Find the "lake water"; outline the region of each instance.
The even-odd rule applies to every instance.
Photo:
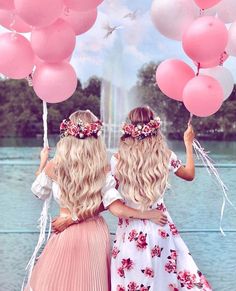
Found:
[[[207,277],[216,291],[236,291],[236,283],[235,271],[236,265],[236,212],[227,205],[223,222],[224,229],[229,230],[224,237],[218,232],[222,200],[222,196],[219,188],[204,168],[196,168],[196,179],[192,182],[185,182],[173,176],[170,177],[171,188],[166,194],[166,204],[173,219],[181,231],[183,237],[200,269]],[[31,194],[30,188],[38,162],[41,140],[12,140],[0,140],[0,174],[1,178],[0,185],[0,211],[1,215],[0,224],[0,291],[19,291],[24,275],[24,269],[37,241],[36,227],[42,203]],[[202,142],[203,146],[211,152],[211,156],[217,163],[229,166],[217,169],[229,189],[229,197],[236,205],[236,142]],[[170,142],[170,147],[184,160],[184,150],[182,142]],[[108,213],[104,214],[112,233],[116,231],[116,219]],[[57,208],[55,204],[51,209],[54,216],[57,212]]]

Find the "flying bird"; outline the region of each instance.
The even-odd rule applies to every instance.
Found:
[[[117,30],[123,28],[123,27],[119,25],[117,26],[111,26],[108,24],[106,24],[103,28],[107,31],[106,36],[105,34],[104,38],[108,38],[110,36]]]
[[[131,12],[130,12],[122,17],[125,18],[130,18],[131,20],[135,20],[137,18],[137,14],[138,10],[136,10]]]

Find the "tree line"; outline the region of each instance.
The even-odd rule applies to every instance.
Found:
[[[0,117],[1,115],[0,124],[0,137],[33,137],[43,132],[42,116],[43,112],[42,101],[36,95],[26,80],[2,80],[0,83]],[[100,102],[101,80],[96,77],[91,77],[83,88],[79,79],[76,90],[72,97],[62,103],[52,104],[48,104],[48,132],[51,134],[58,134],[58,126],[63,119],[73,112],[79,109],[84,110],[89,109],[98,116],[100,115]]]
[[[42,117],[42,102],[36,95],[26,80],[0,80],[0,137],[33,137],[43,132]],[[181,139],[190,115],[182,103],[171,99],[165,96],[155,84],[155,73],[158,63],[151,62],[143,66],[138,72],[136,85],[130,91],[130,96],[135,96],[134,100],[136,104],[145,104],[150,106],[164,121],[164,129],[169,138],[176,139]],[[83,87],[79,79],[77,89],[71,98],[61,103],[55,104],[48,104],[48,130],[50,134],[58,134],[58,126],[62,120],[75,110],[82,109],[82,110],[89,109],[99,117],[100,113],[101,79],[95,76],[89,79]],[[215,114],[206,118],[193,117],[193,123],[194,127],[198,133],[198,138],[225,140],[236,140],[236,122],[235,118],[236,108],[236,85],[231,95],[223,104],[220,110]]]

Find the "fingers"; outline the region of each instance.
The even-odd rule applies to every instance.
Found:
[[[57,216],[52,219],[52,223],[54,223],[58,218],[58,216]]]

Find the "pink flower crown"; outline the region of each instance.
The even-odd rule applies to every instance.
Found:
[[[161,121],[159,117],[157,117],[154,119],[149,121],[148,123],[144,124],[137,124],[136,126],[133,124],[124,123],[122,127],[122,132],[123,134],[122,139],[124,139],[128,137],[137,138],[135,139],[141,140],[147,137],[154,136],[158,135],[160,126],[161,125]]]
[[[62,138],[68,136],[73,136],[80,139],[84,139],[88,137],[93,137],[97,138],[101,135],[102,129],[102,123],[99,119],[95,122],[89,123],[85,123],[81,120],[79,120],[78,124],[73,123],[70,119],[64,119],[60,125],[60,137]]]

